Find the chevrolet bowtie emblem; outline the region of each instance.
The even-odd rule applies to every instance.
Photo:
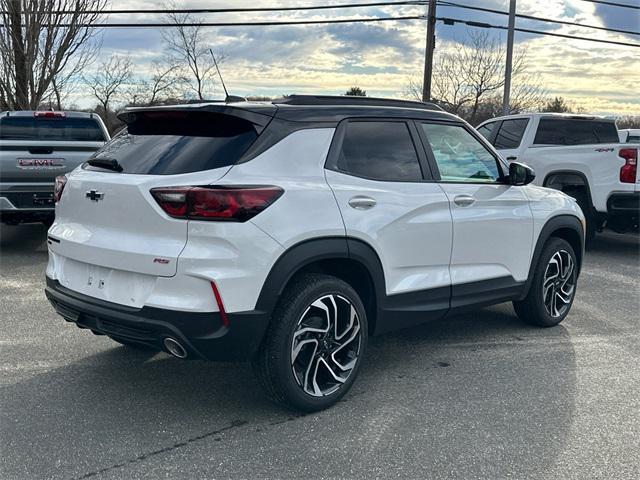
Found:
[[[89,199],[96,202],[103,199],[104,195],[104,193],[98,192],[95,190],[89,190],[91,191],[87,191],[85,196]]]

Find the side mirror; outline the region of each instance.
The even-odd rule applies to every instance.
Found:
[[[526,185],[532,182],[535,178],[535,172],[530,166],[520,163],[516,162],[512,162],[509,166],[509,183],[512,185]]]

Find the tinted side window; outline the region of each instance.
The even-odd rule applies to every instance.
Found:
[[[579,145],[605,143],[618,143],[619,139],[614,122],[609,122],[594,120],[559,119],[544,118],[540,120],[534,143],[535,144],[558,145]]]
[[[501,124],[494,141],[493,144],[497,149],[511,149],[518,148],[521,142],[524,133],[528,123],[528,119],[515,119],[511,120],[504,120]]]
[[[491,141],[491,136],[493,132],[494,129],[499,122],[490,122],[476,129],[485,139]]]
[[[434,156],[442,181],[459,182],[470,182],[475,183],[480,182],[495,183],[500,179],[501,175],[495,158],[480,142],[461,126],[423,123],[422,126]]]
[[[384,181],[422,181],[422,175],[418,157],[407,124],[403,122],[348,122],[340,154],[337,163],[337,169],[343,172],[372,179]]]

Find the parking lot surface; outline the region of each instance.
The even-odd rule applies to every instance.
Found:
[[[1,479],[275,478],[494,478],[640,479],[640,259],[638,238],[607,233],[599,236],[585,261],[573,310],[561,326],[541,330],[520,322],[509,303],[373,339],[358,380],[344,400],[328,411],[303,416],[286,411],[266,401],[248,365],[177,360],[163,353],[133,350],[75,327],[56,315],[43,294],[44,272],[47,257],[44,226],[2,227],[0,235],[0,384]]]

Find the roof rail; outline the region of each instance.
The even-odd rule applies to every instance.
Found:
[[[291,95],[282,99],[272,101],[273,104],[294,105],[323,105],[328,106],[335,105],[382,106],[411,108],[440,111],[444,109],[433,103],[428,103],[416,101],[395,99],[358,96],[305,95]]]

